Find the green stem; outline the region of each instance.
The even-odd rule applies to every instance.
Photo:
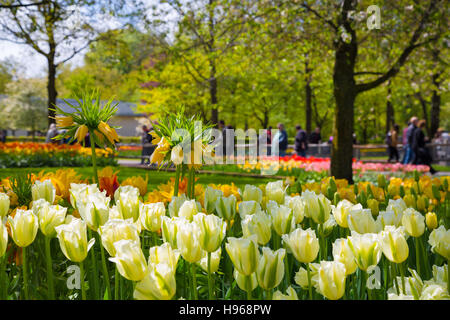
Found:
[[[450,259],[448,260],[447,261],[447,290],[450,295]]]
[[[86,300],[86,295],[84,283],[84,273],[85,275],[84,267],[84,263],[82,260],[79,264],[80,270],[80,284],[81,290],[82,300]]]
[[[312,300],[312,290],[311,279],[311,275],[310,266],[308,262],[307,267],[307,272],[308,282],[309,296],[309,300]]]
[[[109,276],[107,267],[104,249],[102,243],[98,234],[97,233],[97,237],[99,245],[101,250],[102,270],[103,275],[105,283],[106,283],[107,295],[107,299],[105,300],[110,300],[111,298],[111,288]]]
[[[4,277],[5,277],[5,270],[7,258],[5,253],[1,258],[0,256],[0,300],[6,300],[7,298],[7,294],[6,292],[7,290]]]
[[[54,284],[53,277],[52,263],[51,250],[50,243],[51,245],[51,238],[49,237],[45,237],[45,249],[46,255],[47,275],[48,287],[49,293],[49,297],[51,300],[55,300]]]
[[[178,196],[179,188],[179,182],[180,178],[181,170],[182,165],[176,165],[175,183],[174,186],[174,196]]]
[[[272,290],[266,290],[266,300],[272,300]]]
[[[405,274],[403,266],[404,266],[403,263],[399,263],[401,264],[398,264],[400,271],[401,276],[402,288],[403,294],[406,294],[405,285]]]
[[[421,272],[420,257],[420,249],[419,251],[420,241],[418,237],[414,238],[415,244],[416,262],[417,271],[419,275],[423,278],[423,276]]]
[[[97,183],[98,188],[99,186],[99,182],[97,169],[96,154],[95,149],[94,132],[90,130],[89,130],[91,146],[92,154],[91,156],[92,160],[92,164],[94,173],[95,183]]]
[[[22,259],[23,267],[22,265],[24,287],[24,291],[25,299],[28,300],[29,300],[28,280],[27,258],[26,247],[22,247]]]
[[[118,269],[119,268],[115,267],[115,278],[114,295],[114,300],[119,300],[119,274]]]
[[[95,246],[93,246],[90,251],[91,265],[92,263],[93,271],[92,275],[93,281],[93,286],[95,294],[94,300],[95,299],[99,299],[99,288],[98,271],[97,260],[95,254]],[[89,238],[90,240],[92,237],[92,233],[91,229],[88,228],[88,232]]]
[[[212,282],[211,265],[211,252],[208,252],[207,255],[207,260],[208,278],[208,288],[209,296],[208,294],[209,300],[211,300],[213,299],[213,291]]]
[[[287,289],[289,287],[290,283],[290,274],[289,261],[289,257],[287,254],[284,260],[285,266],[285,289]]]
[[[192,284],[192,289],[194,300],[198,300],[197,284],[196,273],[196,267],[195,263],[192,263],[191,266],[192,280],[193,286]]]
[[[399,286],[397,280],[395,264],[393,262],[389,263],[391,264],[391,270],[393,282],[394,287],[395,286],[397,294],[398,296],[400,293],[400,291]]]

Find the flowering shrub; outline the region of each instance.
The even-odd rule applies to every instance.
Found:
[[[46,166],[50,167],[63,166],[83,166],[90,165],[92,152],[90,148],[85,148],[78,144],[70,145],[65,144],[59,145],[60,144],[25,142],[7,142],[5,143],[0,143],[0,168],[25,167],[37,167]],[[104,166],[109,165],[115,165],[117,161],[113,159],[114,153],[109,147],[104,149],[96,148],[96,153],[100,165]]]

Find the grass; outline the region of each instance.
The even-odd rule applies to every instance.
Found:
[[[155,171],[138,168],[122,167],[114,167],[114,171],[119,171],[118,178],[119,176],[119,183],[129,177],[136,176],[140,176],[144,177],[148,173],[149,181],[148,186],[149,190],[153,190],[159,185],[167,182],[170,178],[175,176],[175,172]],[[234,183],[239,187],[243,187],[247,184],[257,185],[266,183],[275,180],[270,178],[263,178],[243,177],[222,175],[219,173],[215,174],[199,174],[196,176],[200,179],[196,183],[206,184],[229,184]],[[41,168],[22,168],[0,169],[0,180],[24,172],[36,174],[43,170],[46,172],[52,172],[61,169],[68,168],[66,167],[59,168],[51,167],[45,167]],[[73,167],[83,178],[92,178],[92,167]]]

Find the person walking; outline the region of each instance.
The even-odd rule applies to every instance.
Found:
[[[413,163],[418,164],[427,165],[430,169],[430,174],[435,174],[437,171],[431,166],[432,158],[428,148],[426,146],[426,142],[430,139],[426,139],[424,131],[426,127],[426,120],[420,120],[417,125],[413,133],[413,137],[411,146],[414,153],[414,158]]]
[[[58,135],[58,131],[55,123],[51,123],[53,124],[50,124],[49,129],[47,133],[45,142],[48,143],[58,143],[58,141],[52,139]]]
[[[278,128],[278,132],[274,135],[272,142],[272,144],[278,144],[279,156],[283,158],[286,154],[286,152],[288,144],[288,137],[283,124],[282,123],[278,123],[277,128]]]
[[[408,164],[412,162],[414,158],[414,152],[412,148],[413,138],[414,131],[417,129],[418,118],[414,116],[414,117],[411,118],[410,123],[406,132],[406,143],[405,156],[403,164]]]
[[[149,157],[151,154],[154,148],[151,142],[152,142],[152,136],[148,133],[150,133],[150,129],[145,125],[142,126],[141,140],[142,148],[141,161],[141,165],[148,163],[150,162]]]
[[[404,163],[406,158],[407,138],[407,131],[409,127],[410,123],[410,120],[408,120],[406,127],[403,129],[402,134],[402,142],[403,156],[401,161],[399,161],[403,164]]]
[[[295,141],[295,150],[298,156],[305,157],[306,157],[307,143],[307,135],[305,131],[301,128],[301,125],[297,125],[296,128],[297,134],[296,132]]]
[[[322,139],[321,140],[320,128],[318,127],[316,127],[314,131],[310,134],[309,138],[309,142],[312,144],[318,144],[320,143]]]
[[[397,147],[398,143],[399,124],[394,124],[393,129],[388,133],[386,138],[386,142],[388,146],[388,153],[389,159],[388,157],[388,162],[391,162],[391,160],[395,160],[395,162],[399,162],[399,156]]]

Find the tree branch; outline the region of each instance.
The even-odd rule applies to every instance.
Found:
[[[308,4],[304,2],[304,3],[301,4],[301,6],[311,12],[317,17],[322,20],[326,23],[330,25],[335,31],[338,31],[338,27],[329,19],[324,18],[323,16],[318,13],[315,9],[311,8]]]

